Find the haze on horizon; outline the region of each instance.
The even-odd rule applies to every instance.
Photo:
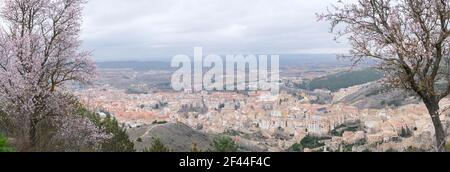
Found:
[[[269,0],[173,0],[90,0],[84,10],[84,22],[82,28],[83,49],[93,50],[95,60],[101,61],[118,60],[136,60],[169,59],[178,54],[193,54],[194,47],[203,47],[205,54],[322,54],[345,53],[348,49],[348,45],[344,43],[336,43],[333,39],[333,35],[329,33],[329,23],[323,22],[317,22],[316,13],[324,12],[330,4],[334,3],[338,0],[323,0],[319,1],[299,0],[285,0],[281,1]]]

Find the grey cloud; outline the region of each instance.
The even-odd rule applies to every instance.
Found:
[[[95,58],[99,60],[148,60],[152,58],[169,58],[177,54],[191,54],[195,46],[202,46],[207,53],[227,54],[250,53],[327,53],[345,50],[348,45],[335,43],[332,39],[332,35],[328,33],[328,24],[316,21],[315,13],[324,11],[328,5],[337,0],[322,0],[318,1],[302,0],[284,0],[280,1],[272,0],[126,0],[90,0],[85,9],[82,39],[84,40],[84,48],[94,50]]]

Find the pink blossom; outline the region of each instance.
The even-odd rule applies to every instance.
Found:
[[[82,6],[85,0],[4,0],[0,10],[0,16],[3,24],[0,30],[0,106],[2,111],[7,113],[8,117],[14,126],[15,133],[21,137],[28,138],[27,142],[34,145],[35,139],[35,127],[40,121],[52,119],[60,130],[60,136],[69,136],[82,144],[95,142],[106,137],[95,126],[86,119],[74,115],[69,96],[63,85],[70,81],[88,82],[92,79],[95,68],[90,52],[80,50],[81,41],[79,40],[80,28],[82,20]],[[82,133],[76,137],[76,132]]]

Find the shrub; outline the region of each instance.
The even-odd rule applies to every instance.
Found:
[[[301,144],[297,143],[295,143],[291,148],[292,151],[297,152],[303,152],[303,146]]]
[[[21,130],[10,118],[6,119],[1,117],[5,116],[3,112],[0,113],[0,132],[7,133],[8,135],[16,140],[15,146],[17,151],[36,152],[88,152],[101,151],[102,144],[105,140],[109,139],[111,135],[106,133],[101,127],[98,127],[98,121],[93,120],[94,115],[82,107],[75,97],[69,94],[70,95],[60,95],[64,98],[58,99],[65,106],[59,107],[61,111],[52,111],[45,117],[34,123],[32,133],[34,137],[31,140],[29,134],[21,134]],[[7,130],[2,130],[1,128],[6,128]],[[59,115],[59,113],[64,114],[68,115]]]
[[[354,144],[343,144],[342,147],[342,152],[352,152],[353,150]]]
[[[153,124],[155,125],[156,124],[166,124],[169,122],[165,121],[158,121],[156,120],[151,123]]]
[[[359,127],[348,127],[344,124],[343,124],[339,126],[334,129],[329,133],[333,136],[335,136],[342,137],[343,133],[347,131],[350,132],[354,132],[359,131]]]
[[[69,93],[65,94],[62,93],[57,95],[50,99],[45,101],[47,103],[55,103],[57,100],[61,102],[51,106],[58,107],[56,110],[48,110],[48,112],[40,112],[38,113],[44,115],[32,124],[33,128],[24,130],[23,127],[18,127],[17,119],[9,118],[8,135],[16,140],[15,144],[17,151],[34,152],[90,152],[101,151],[101,145],[105,140],[110,138],[111,135],[106,133],[91,120],[88,116],[84,116],[79,109],[80,105],[75,97]],[[15,115],[7,115],[11,117]]]
[[[107,114],[106,118],[102,118],[94,112],[91,112],[80,105],[79,104],[78,113],[88,118],[98,127],[108,134],[110,134],[112,137],[104,141],[101,146],[101,151],[106,152],[135,152],[134,143],[130,140],[125,128],[119,124],[117,120],[109,114]]]
[[[123,126],[120,126],[115,118],[113,118],[109,117],[109,118],[104,119],[103,123],[106,128],[105,127],[106,132],[112,134],[112,138],[108,140],[104,143],[102,145],[102,151],[107,152],[134,152],[134,144],[130,139]]]
[[[238,146],[230,137],[224,136],[219,136],[215,138],[213,142],[214,146],[216,152],[237,152],[238,150]]]
[[[320,147],[325,146],[325,144],[320,142],[320,141],[329,139],[330,138],[323,137],[319,137],[307,135],[307,136],[302,139],[300,143],[304,149],[305,148],[314,149]]]
[[[362,139],[358,141],[353,144],[344,144],[340,145],[342,146],[342,151],[345,152],[352,152],[354,147],[362,146],[367,144],[367,140],[366,139]],[[363,150],[363,152],[370,152],[372,151],[368,149],[364,149],[366,150]]]
[[[191,152],[195,153],[197,152],[201,152],[203,151],[199,149],[196,143],[194,143],[192,147]]]
[[[14,152],[15,150],[14,148],[9,146],[7,140],[7,138],[2,135],[0,135],[0,152]]]
[[[319,137],[308,135],[307,135],[299,142],[301,143],[296,143],[290,147],[292,148],[288,149],[295,152],[304,152],[302,151],[306,148],[310,149],[314,149],[325,146],[325,144],[320,141],[331,139],[332,138],[326,137]],[[322,150],[323,152],[323,149]]]
[[[169,148],[168,148],[161,142],[159,138],[155,138],[152,143],[151,147],[147,148],[144,149],[144,152],[170,152]]]

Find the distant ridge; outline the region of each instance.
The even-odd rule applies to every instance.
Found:
[[[352,64],[347,60],[338,59],[336,55],[328,54],[312,54],[308,55],[302,54],[280,54],[280,68],[299,67],[327,66],[348,66]],[[132,69],[139,71],[148,70],[175,70],[169,66],[171,65],[170,58],[166,60],[158,60],[140,61],[134,60],[136,61],[107,61],[97,62],[97,66],[101,69],[106,69],[104,68],[113,69],[121,69],[125,68]],[[221,56],[224,58],[226,56]]]
[[[170,67],[170,63],[169,62],[157,61],[110,61],[108,62],[96,62],[97,66],[101,69],[125,69],[123,68],[133,69],[139,71],[158,70],[172,70],[174,69]]]

